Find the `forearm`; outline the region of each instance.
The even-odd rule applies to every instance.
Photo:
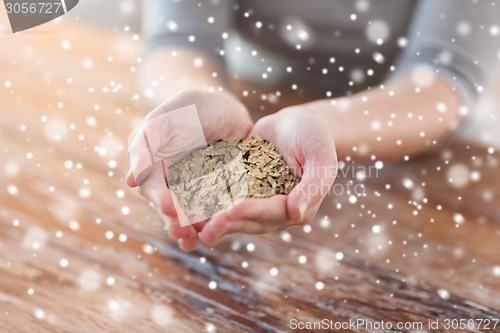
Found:
[[[147,56],[141,74],[141,85],[146,95],[152,99],[153,104],[158,104],[170,97],[181,91],[192,89],[196,89],[204,91],[212,91],[219,90],[223,85],[223,70],[220,65],[203,52],[193,48],[176,46],[166,46],[157,49]]]
[[[394,160],[424,152],[435,147],[449,136],[458,126],[460,122],[460,100],[457,93],[451,87],[447,81],[436,77],[432,83],[425,87],[419,87],[412,79],[410,73],[406,73],[393,78],[387,82],[384,87],[362,92],[352,96],[334,100],[329,99],[316,101],[302,105],[307,111],[314,113],[321,117],[331,126],[339,158],[350,156],[358,160],[370,160],[373,154],[377,159]]]

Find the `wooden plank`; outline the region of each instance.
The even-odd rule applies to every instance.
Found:
[[[33,225],[24,232],[2,222],[0,254],[3,259],[0,268],[2,283],[0,287],[0,298],[2,310],[1,332],[52,332],[56,330],[62,332],[70,332],[78,328],[79,332],[113,331],[134,332],[140,331],[157,332],[171,331],[182,332],[204,331],[208,327],[217,327],[224,331],[254,332],[224,318],[188,304],[185,300],[172,298],[169,294],[145,285],[121,272],[88,260],[76,250],[63,249],[52,239],[58,239],[51,235],[44,235],[45,231]],[[34,239],[39,242],[37,249],[32,248]]]
[[[140,229],[126,229],[127,223],[116,217],[118,211],[102,209],[101,224],[92,223],[93,216],[87,216],[88,212],[83,211],[81,218],[86,224],[82,224],[78,233],[72,233],[68,226],[63,227],[64,233],[74,234],[80,240],[65,236],[58,242],[68,249],[75,245],[86,252],[92,261],[119,271],[126,271],[135,279],[171,293],[177,290],[197,296],[196,302],[209,302],[216,312],[231,308],[243,313],[253,308],[255,312],[248,317],[242,314],[232,314],[240,321],[253,319],[261,325],[260,329],[273,330],[263,323],[272,323],[277,327],[286,327],[287,321],[300,308],[302,318],[333,318],[337,320],[358,316],[375,319],[382,318],[397,320],[425,320],[433,312],[435,317],[462,316],[469,318],[495,317],[496,313],[453,296],[445,302],[449,308],[438,305],[443,302],[435,288],[419,284],[415,279],[397,275],[369,264],[364,265],[356,258],[345,258],[341,263],[330,265],[328,256],[319,264],[300,265],[297,261],[298,252],[310,258],[321,255],[321,248],[303,237],[294,240],[295,251],[290,252],[288,243],[276,237],[259,238],[241,237],[236,241],[242,245],[251,241],[258,250],[248,254],[244,249],[234,250],[235,242],[227,242],[215,251],[204,249],[194,255],[181,253],[173,243],[167,243],[158,235],[143,235]],[[31,201],[14,204],[13,210],[26,210],[39,215],[48,204],[39,186],[32,191],[35,196]],[[105,251],[111,241],[105,238],[105,233],[110,230],[117,236],[121,231],[128,236],[127,243],[113,242],[114,251]],[[114,200],[112,191],[101,191],[96,194],[93,211],[100,211],[99,203],[109,203]],[[152,244],[167,256],[155,255],[143,257],[142,241]],[[44,216],[36,223],[52,231],[61,229],[50,216]],[[27,179],[17,179],[17,184],[26,184],[36,177],[37,169],[26,169],[22,176]],[[39,163],[43,165],[54,164],[52,156],[38,152]],[[384,308],[399,309],[408,309],[403,316],[391,315],[383,311]],[[144,271],[142,263],[134,263],[135,254],[142,254],[140,258],[148,263],[149,269]],[[95,176],[105,189],[110,180],[96,172]],[[207,288],[209,281],[214,281],[219,285],[216,292],[211,291]],[[314,286],[319,279],[325,286],[324,290],[316,290]],[[72,183],[63,180],[61,184],[54,185],[58,190]],[[280,274],[274,278],[269,272],[275,266]],[[248,262],[250,270],[240,267],[243,260]],[[321,264],[331,267],[325,272],[321,271]],[[315,242],[322,241],[321,237],[314,236]],[[207,259],[204,263],[200,262],[200,255]],[[327,243],[323,249],[332,248]],[[73,192],[68,189],[66,197]],[[127,264],[126,268],[122,264],[123,259]],[[127,256],[128,250],[134,254]],[[358,207],[351,212],[358,212]]]
[[[365,184],[366,196],[358,197],[354,204],[347,195],[330,198],[331,202],[322,207],[315,222],[306,234],[303,230],[291,230],[294,245],[299,239],[310,239],[317,249],[326,248],[359,258],[363,262],[369,263],[403,275],[409,281],[417,280],[496,309],[500,309],[500,301],[497,296],[500,292],[500,286],[498,273],[500,242],[500,233],[497,222],[489,219],[444,208],[437,210],[435,203],[423,204],[419,209],[398,192],[371,185]],[[467,222],[456,224],[457,214]]]
[[[408,163],[389,164],[386,168],[380,171],[378,176],[370,180],[379,184],[390,184],[393,189],[405,193],[408,198],[413,196],[424,197],[436,204],[447,206],[456,211],[470,213],[474,215],[484,216],[500,222],[500,180],[497,175],[500,168],[500,153],[492,147],[485,147],[464,142],[457,142],[442,151],[415,159]]]

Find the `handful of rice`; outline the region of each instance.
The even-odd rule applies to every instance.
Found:
[[[192,218],[198,216],[210,217],[233,206],[245,198],[266,198],[276,195],[290,193],[298,181],[275,148],[273,144],[256,137],[236,141],[228,140],[220,140],[192,152],[185,158],[170,166],[168,174],[167,183],[187,217]]]

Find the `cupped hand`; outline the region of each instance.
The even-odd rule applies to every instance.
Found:
[[[128,152],[130,164],[130,169],[126,179],[127,184],[132,187],[139,186],[139,192],[148,199],[153,202],[170,221],[169,234],[177,240],[181,249],[188,251],[195,249],[198,242],[198,234],[204,223],[180,227],[171,194],[165,183],[165,167],[175,162],[182,157],[182,153],[210,142],[225,138],[245,138],[251,130],[253,123],[245,106],[229,93],[219,92],[206,92],[191,90],[177,94],[163,103],[147,115],[139,127],[130,135]]]
[[[224,235],[239,232],[251,234],[262,234],[284,229],[295,224],[304,224],[310,222],[318,210],[320,205],[330,190],[336,177],[337,169],[337,159],[333,137],[332,130],[320,116],[311,113],[299,106],[295,106],[265,117],[259,120],[248,135],[257,136],[274,143],[278,152],[283,155],[285,161],[296,177],[300,178],[300,182],[289,195],[279,195],[269,198],[252,198],[246,199],[232,209],[212,218],[201,228],[200,237],[208,246],[215,246]]]

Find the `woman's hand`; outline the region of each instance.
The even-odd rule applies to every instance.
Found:
[[[126,179],[127,184],[132,187],[139,186],[140,193],[155,204],[170,220],[170,235],[177,239],[181,249],[188,251],[196,248],[198,241],[198,232],[203,227],[203,223],[180,227],[171,194],[165,183],[165,167],[175,162],[182,157],[182,153],[190,149],[224,138],[246,138],[253,125],[252,121],[245,106],[230,94],[218,92],[211,93],[193,90],[189,90],[178,94],[165,102],[147,115],[139,128],[134,131],[129,139],[129,150],[130,170]]]
[[[254,234],[268,233],[283,229],[291,225],[308,223],[313,218],[322,202],[329,191],[335,179],[337,170],[337,159],[332,131],[330,127],[320,116],[309,113],[300,106],[296,106],[265,117],[259,120],[251,131],[249,136],[257,135],[274,143],[278,152],[283,155],[285,161],[295,176],[301,179],[299,184],[295,187],[289,195],[280,195],[264,199],[246,199],[232,209],[214,217],[201,228],[200,238],[209,246],[215,246],[224,235],[239,232]]]

